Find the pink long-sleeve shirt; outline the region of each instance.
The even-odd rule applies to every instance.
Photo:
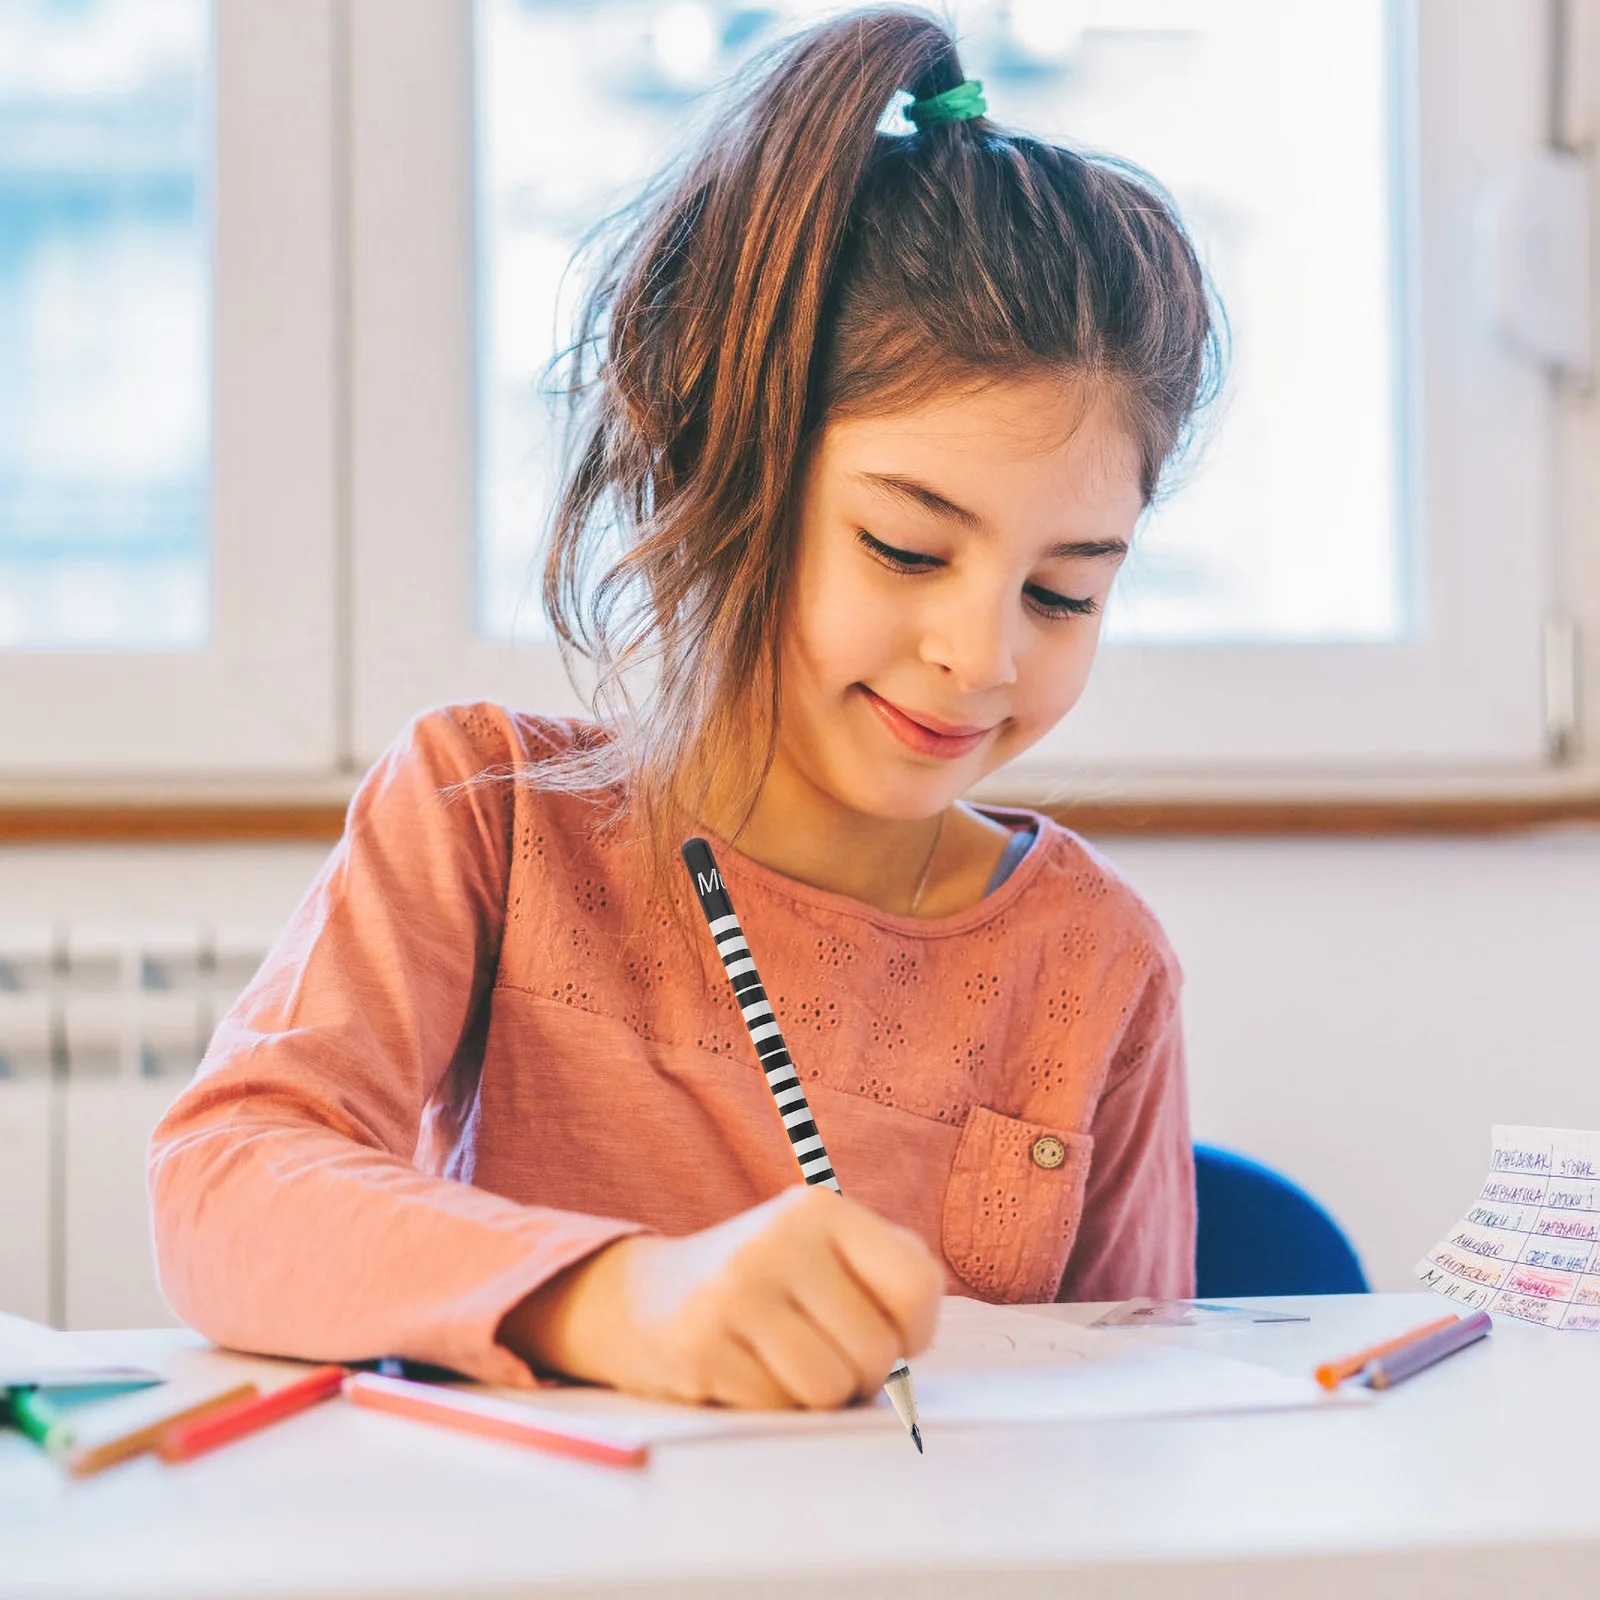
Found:
[[[174,1310],[218,1343],[314,1359],[413,1356],[499,1383],[531,1384],[532,1374],[494,1338],[503,1315],[538,1285],[608,1242],[643,1227],[677,1235],[710,1226],[799,1181],[795,1160],[709,940],[689,951],[666,906],[649,899],[639,849],[626,833],[595,834],[593,802],[539,788],[535,764],[585,727],[482,703],[419,716],[368,775],[351,805],[345,834],[152,1140],[149,1173],[160,1280]],[[1000,820],[1039,834],[1006,882],[968,910],[934,920],[903,917],[788,879],[716,840],[718,860],[845,1193],[921,1235],[947,1265],[950,1290],[1002,1302],[1192,1294],[1195,1206],[1174,958],[1152,914],[1108,864],[1071,832],[1035,812],[990,810]],[[452,788],[486,771],[515,765],[525,776]]]

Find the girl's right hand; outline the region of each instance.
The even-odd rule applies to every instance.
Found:
[[[717,1226],[680,1238],[641,1234],[618,1241],[570,1269],[519,1303],[501,1322],[499,1341],[536,1368],[663,1399],[751,1408],[831,1408],[876,1391],[898,1359],[922,1352],[932,1338],[946,1276],[920,1237],[827,1189],[796,1187]]]

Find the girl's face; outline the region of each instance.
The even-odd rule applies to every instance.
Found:
[[[1104,604],[1143,508],[1136,448],[1110,404],[1055,378],[1003,382],[977,392],[942,396],[909,413],[835,421],[823,429],[803,489],[796,563],[781,651],[782,687],[779,758],[835,802],[864,815],[907,820],[932,816],[984,776],[1032,745],[1076,703],[1085,685],[1099,638]]]

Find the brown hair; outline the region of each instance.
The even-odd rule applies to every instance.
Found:
[[[959,85],[965,74],[948,28],[923,12],[887,7],[858,10],[804,31],[757,63],[686,167],[656,185],[629,215],[584,304],[565,372],[573,454],[552,526],[542,597],[568,665],[586,657],[597,674],[594,710],[612,734],[539,771],[540,784],[617,793],[647,839],[655,889],[665,886],[682,834],[716,782],[735,777],[737,815],[753,806],[777,748],[778,631],[807,448],[829,417],[889,410],[933,384],[968,384],[1053,370],[1109,389],[1136,443],[1147,501],[1219,370],[1216,318],[1202,269],[1171,204],[1132,170],[1002,129],[985,117],[898,135],[878,130],[898,90],[923,98]]]

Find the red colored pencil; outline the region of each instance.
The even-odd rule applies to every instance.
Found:
[[[343,1366],[327,1365],[314,1370],[303,1377],[266,1394],[245,1399],[199,1418],[165,1430],[156,1449],[163,1460],[172,1463],[189,1460],[297,1413],[337,1394],[348,1371]]]
[[[519,1444],[604,1465],[641,1466],[648,1460],[648,1446],[618,1444],[579,1432],[557,1431],[548,1425],[550,1418],[513,1402],[455,1389],[360,1373],[346,1379],[342,1388],[346,1399],[359,1406],[506,1442]]]

